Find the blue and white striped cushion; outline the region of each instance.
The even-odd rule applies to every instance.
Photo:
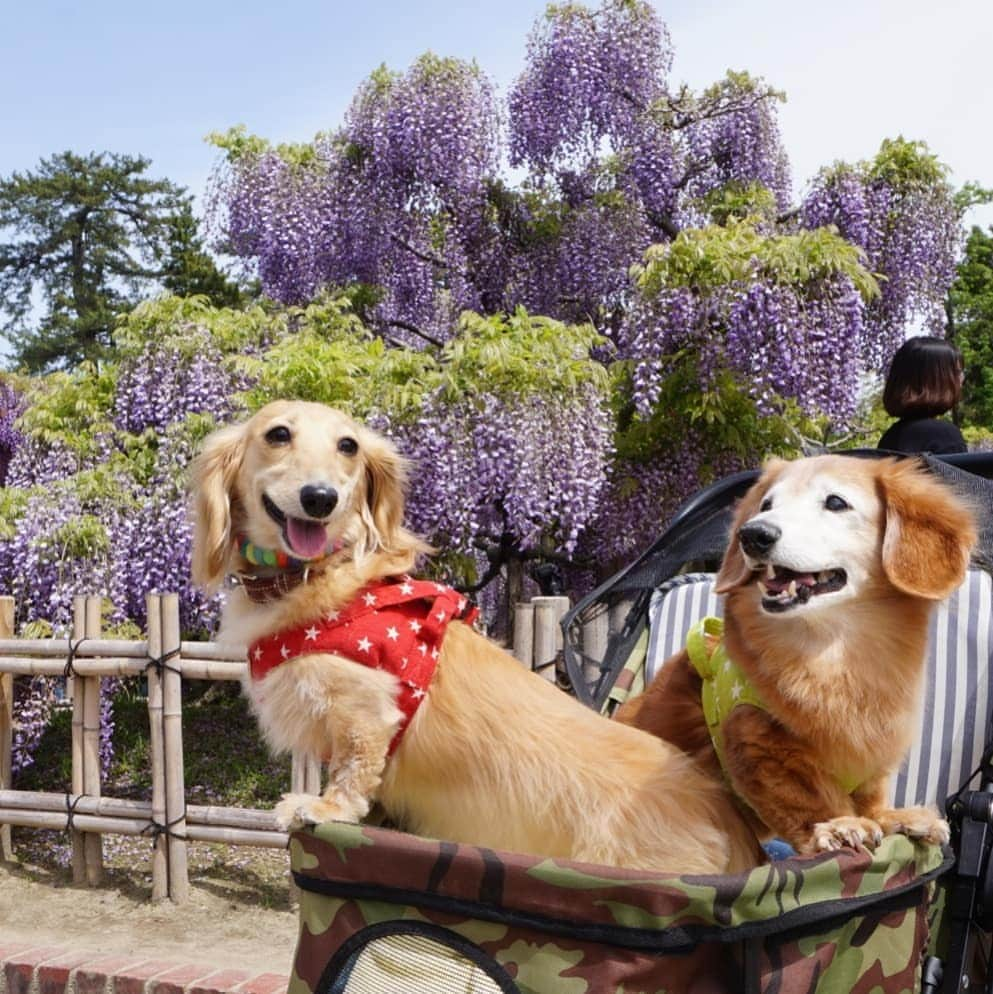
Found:
[[[943,805],[946,797],[960,786],[978,764],[993,719],[993,692],[989,676],[993,666],[993,582],[987,572],[971,570],[962,586],[938,607],[931,620],[928,665],[918,737],[893,785],[895,806],[925,803]],[[691,574],[673,578],[654,592],[649,611],[650,640],[646,662],[646,679],[651,680],[666,660],[683,646],[690,626],[703,615],[722,615],[723,603],[713,592],[713,575]]]
[[[693,573],[678,575],[662,584],[654,591],[649,608],[649,643],[646,659],[646,684],[652,680],[664,662],[684,646],[687,633],[692,625],[702,617],[723,615],[723,603],[714,592],[714,574]]]
[[[941,807],[950,793],[958,789],[976,767],[982,755],[985,741],[990,734],[993,711],[989,673],[993,665],[993,596],[993,583],[989,574],[972,569],[963,585],[939,607],[932,618],[929,640],[929,663],[924,691],[920,731],[896,780],[894,798],[896,807],[916,803],[936,803]]]

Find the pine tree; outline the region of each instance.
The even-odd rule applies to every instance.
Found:
[[[0,182],[0,228],[13,236],[0,243],[0,315],[12,341],[15,361],[33,371],[69,366],[83,359],[101,359],[109,346],[115,321],[150,283],[163,275],[171,223],[185,201],[183,189],[168,181],[151,179],[144,175],[150,163],[144,158],[102,152],[81,156],[67,151],[42,160],[35,171],[15,174]]]

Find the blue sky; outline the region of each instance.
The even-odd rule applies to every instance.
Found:
[[[167,5],[115,0],[8,2],[0,22],[0,174],[33,168],[40,158],[62,150],[140,153],[152,159],[151,175],[168,177],[201,195],[218,154],[202,140],[209,131],[238,124],[275,141],[305,140],[339,122],[358,83],[381,62],[402,70],[423,50],[477,60],[504,93],[523,65],[527,33],[545,6],[536,0],[516,0],[460,6],[438,0],[258,3],[253,0],[175,0]],[[871,156],[886,135],[924,139],[952,169],[953,183],[975,180],[993,187],[993,77],[987,65],[993,30],[993,2],[978,0],[837,0],[832,4],[802,0],[759,0],[731,5],[710,0],[679,0],[656,4],[671,32],[676,52],[673,79],[700,88],[722,76],[727,68],[747,69],[788,93],[780,123],[798,191],[821,164]],[[993,224],[993,208],[974,212],[969,221]]]

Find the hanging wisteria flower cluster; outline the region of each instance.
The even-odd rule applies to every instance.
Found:
[[[670,442],[673,460],[644,462],[639,460],[617,458],[612,462],[597,513],[580,542],[578,561],[602,562],[618,568],[642,552],[650,541],[658,537],[674,512],[705,484],[751,465],[737,453],[725,452],[714,459],[704,433],[698,429],[681,430],[678,439]]]
[[[685,131],[686,147],[685,188],[687,196],[682,217],[684,224],[707,223],[707,213],[704,205],[709,194],[730,185],[741,189],[756,184],[772,192],[777,210],[785,211],[791,203],[792,195],[790,168],[781,141],[772,93],[746,74],[730,73],[726,79],[711,89]]]
[[[884,141],[876,160],[855,166],[839,165],[822,171],[815,179],[801,206],[802,223],[810,229],[833,224],[843,236],[865,250],[867,267],[880,277],[880,294],[868,307],[866,332],[859,344],[862,365],[870,370],[884,370],[915,318],[932,334],[943,335],[945,321],[944,300],[953,278],[962,239],[961,222],[944,168],[922,143],[898,139]]]
[[[151,341],[140,355],[123,363],[118,374],[114,406],[115,426],[125,432],[140,434],[147,429],[161,431],[192,413],[206,413],[220,420],[231,414],[232,406],[230,398],[235,385],[231,374],[225,367],[219,352],[196,327],[189,327],[189,337],[182,352],[178,347],[164,347]]]
[[[619,356],[632,364],[631,396],[640,418],[651,418],[669,376],[691,356],[696,384],[703,391],[714,390],[718,375],[730,372],[762,416],[782,414],[784,402],[791,401],[808,417],[824,417],[842,429],[856,412],[860,347],[866,336],[866,312],[877,286],[859,264],[857,250],[829,230],[776,237],[764,236],[754,222],[738,222],[681,235],[675,242],[651,252],[638,280],[641,292],[626,315],[619,336]]]
[[[21,433],[15,428],[15,423],[23,408],[23,403],[21,398],[15,390],[8,384],[0,381],[0,487],[6,481],[9,465],[22,440]]]
[[[560,554],[571,557],[599,502],[611,449],[612,423],[604,395],[591,387],[583,387],[570,399],[534,396],[508,397],[485,395],[453,407],[441,394],[429,400],[416,424],[395,431],[397,442],[414,464],[408,513],[412,527],[467,555],[509,539],[520,553],[539,550],[549,541]],[[562,424],[569,424],[569,432],[563,435]]]
[[[509,95],[510,161],[513,166],[526,165],[542,174],[574,161],[583,167],[600,155],[604,140],[622,148],[643,125],[646,114],[665,94],[666,81],[673,57],[668,33],[651,4],[611,0],[595,11],[575,3],[553,8],[537,24],[529,39],[525,69]]]

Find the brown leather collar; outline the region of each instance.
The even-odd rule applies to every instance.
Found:
[[[262,575],[243,573],[232,574],[231,579],[232,583],[243,588],[246,594],[253,603],[260,604],[270,603],[279,599],[311,578],[318,575],[322,570],[311,567],[300,570],[286,570],[270,574]]]

